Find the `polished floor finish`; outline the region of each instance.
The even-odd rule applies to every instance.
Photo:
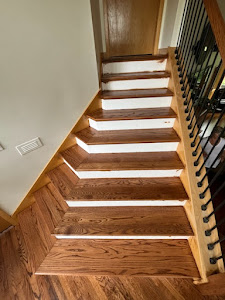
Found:
[[[52,229],[59,221],[66,209],[64,201],[54,201],[56,192],[50,183],[47,188],[42,189],[36,194],[37,198],[37,202],[19,215],[19,225],[0,236],[0,299],[5,300],[113,300],[170,300],[178,299],[197,300],[206,299],[219,300],[225,299],[225,297],[210,296],[202,296],[190,279],[159,278],[103,276],[39,276],[34,274],[37,267],[42,261],[56,239],[50,235]],[[46,193],[51,202],[43,201],[42,193]]]

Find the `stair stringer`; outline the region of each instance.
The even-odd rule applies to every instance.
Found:
[[[177,149],[177,152],[185,167],[180,177],[183,184],[190,199],[186,204],[185,207],[186,212],[194,233],[194,236],[189,238],[189,244],[191,249],[201,276],[201,280],[195,280],[194,283],[199,284],[208,282],[208,276],[218,272],[223,273],[224,271],[224,265],[222,260],[218,260],[214,265],[210,263],[210,257],[217,257],[222,255],[220,244],[218,243],[212,251],[208,250],[207,245],[218,240],[218,232],[216,228],[213,232],[211,236],[206,236],[205,231],[213,227],[217,223],[213,214],[208,224],[204,223],[202,219],[213,211],[213,204],[210,203],[206,211],[201,211],[201,205],[206,203],[211,197],[210,190],[207,191],[203,200],[199,199],[199,194],[203,192],[208,185],[208,180],[206,178],[202,187],[198,187],[197,184],[205,174],[206,170],[203,170],[200,177],[196,177],[195,174],[197,170],[194,164],[195,159],[192,155],[193,149],[191,146],[191,140],[189,136],[189,132],[187,125],[185,110],[182,96],[180,80],[178,74],[176,61],[174,52],[176,48],[169,48],[168,54],[169,54],[167,66],[167,70],[171,72],[171,78],[169,83],[169,87],[174,93],[171,106],[177,114],[177,120],[175,121],[174,128],[181,139]],[[198,165],[202,165],[203,161],[203,157],[202,156]],[[198,148],[198,156],[201,151],[201,147]]]

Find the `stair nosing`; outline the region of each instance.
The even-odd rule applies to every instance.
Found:
[[[135,75],[131,75],[135,73],[119,73],[120,75],[113,74],[109,74],[107,73],[102,76],[101,80],[103,83],[107,83],[113,81],[121,81],[132,80],[136,80],[155,79],[168,78],[172,75],[170,73],[165,71],[163,74],[159,74],[163,72],[164,71],[156,71],[152,72],[145,72],[147,74],[143,74],[144,72],[136,72],[136,74]],[[152,74],[154,73],[160,73],[158,74]],[[138,74],[139,73],[141,74]]]
[[[109,114],[121,114],[120,110],[107,110],[99,109],[90,113],[87,113],[86,116],[91,119],[97,121],[108,121],[131,120],[144,120],[144,119],[148,120],[153,119],[151,120],[158,119],[175,119],[177,116],[173,109],[170,107],[162,107],[164,108],[160,108],[161,111],[165,110],[169,108],[169,112],[165,116],[163,115],[158,114],[154,115],[147,115],[142,116],[138,115],[130,116],[126,116],[127,113],[131,111],[135,112],[142,111],[147,112],[145,111],[153,112],[154,110],[158,110],[160,109],[158,108],[148,108],[142,109],[144,108],[134,109],[123,109],[122,111],[123,115],[119,116],[107,117],[96,117],[96,113],[101,111],[103,112],[104,111]]]
[[[119,62],[129,62],[142,61],[146,61],[157,60],[155,61],[161,60],[165,60],[168,58],[168,54],[153,55],[149,55],[145,54],[147,55],[133,55],[123,56],[123,59],[121,56],[108,58],[102,60],[102,63],[105,64]]]
[[[107,90],[101,91],[101,98],[104,100],[114,100],[118,99],[137,98],[145,98],[164,97],[172,97],[174,94],[170,89],[166,88],[153,88],[151,89],[141,89],[123,90],[116,90],[110,91],[112,90]],[[136,94],[130,95],[129,96],[125,95],[114,96],[108,97],[110,96],[105,96],[106,93],[114,93],[114,92],[118,93],[123,92],[132,92],[130,93],[136,92]],[[167,90],[167,94],[166,94],[162,92],[159,94],[152,94],[151,92],[148,94],[144,95],[140,92],[146,91],[161,90],[165,90],[165,89]],[[140,93],[139,95],[137,94]]]

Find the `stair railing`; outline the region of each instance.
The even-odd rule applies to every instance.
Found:
[[[183,106],[186,116],[186,125],[189,132],[190,143],[194,159],[195,175],[198,180],[197,185],[200,189],[204,184],[204,190],[199,193],[199,199],[202,211],[207,211],[209,205],[213,204],[213,208],[211,212],[202,218],[202,223],[208,223],[213,216],[216,220],[216,224],[205,232],[205,236],[210,236],[214,230],[218,230],[219,238],[213,242],[207,245],[209,251],[219,244],[224,251],[219,257],[210,257],[210,264],[216,264],[218,260],[225,259],[225,138],[225,54],[225,45],[221,39],[224,40],[225,30],[225,25],[220,13],[218,14],[218,5],[216,1],[204,0],[186,0],[180,29],[175,54],[179,75],[183,101]],[[211,197],[205,202],[206,191],[210,191]]]

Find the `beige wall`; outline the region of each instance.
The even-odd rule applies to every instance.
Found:
[[[0,7],[0,142],[6,149],[0,153],[0,207],[9,213],[13,213],[42,170],[90,101],[98,89],[98,81],[90,2],[89,0],[1,0]],[[44,147],[21,157],[14,147],[19,144],[38,136],[43,141]]]
[[[95,43],[96,55],[97,63],[98,67],[99,79],[101,75],[101,70],[100,66],[101,62],[101,53],[103,53],[103,48],[102,33],[102,29],[100,12],[100,7],[99,0],[90,0],[91,5],[92,17],[93,27]]]

